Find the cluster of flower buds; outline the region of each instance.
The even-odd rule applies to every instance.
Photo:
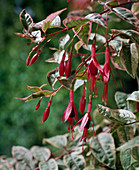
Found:
[[[68,57],[68,59],[66,64],[65,66],[64,60],[65,62],[66,53],[65,51],[62,57],[62,59],[59,65],[59,75],[62,76],[64,75],[64,71],[65,73],[66,78],[68,78],[70,76],[72,64],[71,63],[72,55],[72,51],[70,51]]]

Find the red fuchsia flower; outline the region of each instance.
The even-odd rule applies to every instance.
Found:
[[[41,52],[41,50],[39,50],[31,59],[29,64],[31,65],[36,62],[37,58],[38,60],[39,55]]]
[[[70,101],[65,111],[64,112],[62,119],[62,123],[64,120],[65,122],[68,121],[69,122],[68,131],[67,132],[71,129],[72,132],[73,128],[73,117],[77,122],[78,120],[78,115],[74,102],[74,93],[72,89],[70,91]]]
[[[26,64],[28,68],[29,65],[30,59],[30,54],[26,60]]]
[[[68,78],[71,72],[71,66],[72,68],[71,63],[72,55],[72,51],[69,52],[68,60],[65,67],[65,72],[66,78]]]
[[[84,141],[82,142],[86,143],[87,132],[89,128],[90,122],[91,120],[92,122],[91,117],[91,115],[90,115],[92,107],[92,102],[90,98],[90,101],[89,101],[86,114],[81,118],[73,128],[73,129],[82,121],[80,128],[81,131],[83,131],[83,133],[82,137],[80,141]]]
[[[36,111],[39,109],[42,98],[41,97],[35,108],[35,112]]]
[[[104,88],[102,98],[101,102],[102,101],[103,102],[104,101],[106,106],[108,98],[108,83],[110,78],[110,74],[111,70],[109,62],[110,56],[110,52],[108,47],[106,47],[105,54],[105,63],[103,68],[102,79],[103,83],[104,81]]]
[[[97,93],[96,80],[97,80],[96,75],[98,74],[98,70],[99,70],[101,74],[103,71],[101,67],[96,58],[95,51],[96,51],[95,42],[92,44],[91,53],[91,60],[88,67],[88,73],[89,77],[88,75],[88,81],[91,77],[91,84],[93,92],[93,97],[97,97]]]
[[[37,45],[31,49],[33,50],[31,51],[37,51],[39,47],[39,45]]]
[[[64,63],[66,55],[65,51],[62,57],[62,59],[59,65],[59,75],[62,76],[64,75],[65,69]]]
[[[49,115],[50,111],[51,102],[51,98],[48,103],[47,107],[44,112],[42,120],[42,123],[44,123],[47,119]]]
[[[83,114],[85,109],[86,103],[86,99],[85,95],[86,91],[86,86],[84,84],[82,96],[80,102],[80,108],[81,114]]]

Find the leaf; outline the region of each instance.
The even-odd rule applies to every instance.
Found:
[[[97,108],[96,108],[93,113],[93,121],[95,125],[101,124],[103,120],[103,118],[99,113]]]
[[[82,41],[77,41],[79,42],[75,43],[74,47],[78,54],[78,50],[82,47],[83,43]]]
[[[123,109],[127,110],[128,109],[127,104],[127,100],[126,102],[127,96],[127,94],[122,92],[117,91],[115,94],[115,100],[117,105],[119,109]]]
[[[50,27],[48,28],[60,27],[61,25],[61,18],[58,16],[56,16],[50,24]]]
[[[84,73],[86,71],[81,71],[80,73],[79,71],[76,75],[76,79],[87,80],[88,78],[88,72]]]
[[[135,146],[137,147],[133,147],[131,151],[132,156],[134,159],[139,161],[139,146]]]
[[[47,79],[51,87],[54,89],[54,86],[57,81],[57,77],[59,76],[58,68],[57,68],[53,70],[52,70],[47,73]]]
[[[121,7],[115,7],[117,8],[112,8],[112,12],[113,12],[122,19],[131,24],[135,26],[136,27],[138,27],[139,26],[139,22],[138,19],[129,9]]]
[[[87,14],[89,15],[85,16],[85,18],[90,20],[91,21],[96,23],[104,27],[106,27],[106,25],[105,21],[101,15],[97,13],[93,13],[91,14]]]
[[[30,86],[26,84],[26,88],[31,91],[36,92],[41,91],[41,88],[39,87],[34,86]]]
[[[111,134],[107,133],[101,133],[96,137],[92,138],[89,143],[91,148],[92,148],[92,152],[93,154],[98,160],[99,161],[103,164],[104,164],[109,167],[113,169],[115,169],[115,147],[113,138]]]
[[[128,45],[124,45],[123,43],[123,46],[120,52],[120,59],[123,66],[128,74],[133,78],[135,78],[138,66],[138,57],[132,55],[133,53],[131,54],[130,46]]]
[[[29,164],[32,160],[32,155],[30,151],[24,147],[18,146],[13,146],[12,149],[12,154],[14,158],[16,158],[17,161],[22,161],[23,159],[24,163]]]
[[[30,32],[30,30],[33,25],[33,20],[31,16],[27,13],[25,9],[23,9],[20,14],[19,16],[20,20],[21,23],[26,30]]]
[[[117,134],[118,136],[120,141],[123,143],[125,143],[134,138],[134,136],[133,127],[131,126],[123,126],[119,128],[118,127]]]
[[[69,34],[66,34],[66,35],[60,38],[59,41],[59,48],[64,49],[64,47],[66,44],[70,39],[70,38]]]
[[[134,147],[139,146],[139,136],[137,136],[135,137],[121,146],[117,148],[117,151],[124,150],[129,148],[133,148]]]
[[[36,150],[33,155],[38,161],[47,161],[49,158],[51,154],[50,150],[48,148],[44,147],[40,147],[37,149]]]
[[[93,40],[96,35],[96,41],[101,43],[105,43],[106,42],[106,38],[105,37],[101,35],[96,33],[95,35],[95,33],[91,33],[90,36],[90,40]],[[111,42],[111,41],[110,40],[110,42]]]
[[[18,161],[16,164],[15,169],[18,170],[30,170],[29,164],[28,166],[26,163],[25,163],[21,161]]]
[[[139,2],[135,3],[134,3],[131,8],[131,11],[135,14],[138,19],[139,17]]]
[[[47,161],[43,161],[39,163],[39,169],[42,170],[58,170],[58,166],[56,161],[54,161],[56,160],[52,158]]]
[[[59,15],[64,11],[66,10],[66,8],[65,9],[63,9],[56,12],[55,12],[49,15],[49,16],[47,16],[47,18],[44,21],[42,27],[43,32],[46,32],[47,30],[51,26],[51,22],[53,26],[55,22],[57,22],[56,20],[58,19],[59,20],[58,18],[56,18]],[[54,20],[56,18],[56,20]],[[54,21],[54,22],[53,21]],[[59,22],[59,21],[58,22]],[[58,24],[59,24],[59,23]]]
[[[79,87],[83,85],[85,81],[83,80],[77,79],[75,82],[74,87],[74,91],[76,91]]]
[[[127,39],[128,38],[129,38],[134,42],[138,44],[139,44],[139,33],[137,31],[133,30],[123,30],[111,29],[111,30],[113,33],[116,32],[120,33],[120,37],[121,35],[122,37]]]
[[[89,40],[90,35],[91,25],[90,23],[87,23],[81,26],[80,25],[75,27],[74,29],[73,27],[73,30],[75,34],[79,39],[81,41],[85,44],[87,45]]]
[[[126,123],[128,123],[134,120],[136,120],[136,119],[135,115],[131,112],[127,110],[119,109],[111,109],[107,107],[103,106],[99,104],[97,106],[100,114],[105,118],[113,122]]]
[[[54,146],[54,147],[61,148],[65,147],[67,144],[67,135],[59,135],[49,138],[44,138],[43,140],[43,144],[48,143]]]
[[[54,94],[56,93],[53,91],[43,90],[38,92],[37,92],[30,95],[26,97],[22,98],[14,98],[20,100],[27,102],[37,98],[45,96],[45,97],[49,97]]]
[[[0,159],[0,169],[3,170],[14,170],[13,166],[7,161],[2,159]]]
[[[63,160],[67,167],[71,169],[71,170],[84,169],[86,164],[84,157],[81,155],[77,155],[73,153],[69,155],[65,155],[63,158]]]
[[[57,78],[61,85],[63,85],[65,88],[70,89],[72,85],[72,81],[73,82],[75,78],[75,74],[74,73],[70,73],[72,74],[67,78],[63,77],[57,77]]]
[[[134,112],[136,110],[136,106],[137,104],[135,103],[139,102],[139,91],[134,91],[133,93],[129,95],[127,99],[129,111],[130,110]]]
[[[131,170],[138,170],[139,166],[139,161],[134,161],[136,162],[133,162],[129,168]]]
[[[134,161],[132,158],[131,151],[130,149],[128,149],[120,151],[120,159],[123,169],[125,170],[129,169],[129,168]]]

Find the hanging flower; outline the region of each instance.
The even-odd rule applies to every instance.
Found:
[[[62,122],[65,121],[65,122],[68,121],[69,122],[68,131],[67,132],[71,129],[72,131],[73,127],[73,117],[77,122],[78,120],[78,115],[74,102],[74,93],[72,89],[70,91],[70,101],[65,111],[64,112],[62,120]]]
[[[35,108],[35,111],[39,109],[42,98],[41,97]]]
[[[44,123],[47,119],[49,115],[50,111],[51,102],[51,98],[48,103],[47,108],[46,107],[45,111],[43,115],[42,122]]]
[[[64,75],[65,69],[64,63],[66,55],[65,51],[62,57],[62,59],[59,65],[59,75],[62,76]]]
[[[106,47],[105,54],[105,63],[103,68],[102,79],[103,83],[104,81],[104,88],[102,98],[101,102],[102,101],[103,102],[104,101],[106,106],[108,98],[108,83],[110,78],[110,74],[111,70],[109,62],[110,56],[110,52],[108,47]]]
[[[96,80],[96,76],[98,73],[98,69],[102,74],[103,71],[101,67],[96,58],[95,51],[96,51],[95,42],[92,44],[91,53],[91,60],[88,67],[88,73],[89,77],[88,75],[88,81],[91,77],[91,84],[93,92],[93,97],[97,97],[97,91],[96,82],[97,78]]]
[[[72,55],[72,51],[70,51],[69,54],[67,62],[65,68],[65,72],[66,78],[68,78],[71,72],[71,67],[72,67],[71,63]]]
[[[85,95],[86,91],[86,86],[84,84],[82,96],[80,102],[80,108],[81,114],[83,114],[85,109],[86,103],[86,99]]]
[[[29,64],[31,65],[36,62],[38,58],[40,53],[41,53],[41,50],[39,50],[31,59]]]

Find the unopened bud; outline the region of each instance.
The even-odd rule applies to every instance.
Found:
[[[29,64],[31,65],[37,61],[35,60],[37,60],[39,55],[41,51],[40,49],[32,58]]]
[[[37,51],[39,47],[39,45],[38,45],[34,47],[33,46],[32,51]]]
[[[27,68],[29,66],[30,58],[30,56],[28,56],[27,60],[26,58],[26,62]]]
[[[35,108],[35,111],[39,109],[41,101],[41,98]]]
[[[46,107],[45,111],[43,115],[42,122],[44,123],[47,119],[49,115],[50,111],[51,102],[51,98],[48,103],[47,108]]]

